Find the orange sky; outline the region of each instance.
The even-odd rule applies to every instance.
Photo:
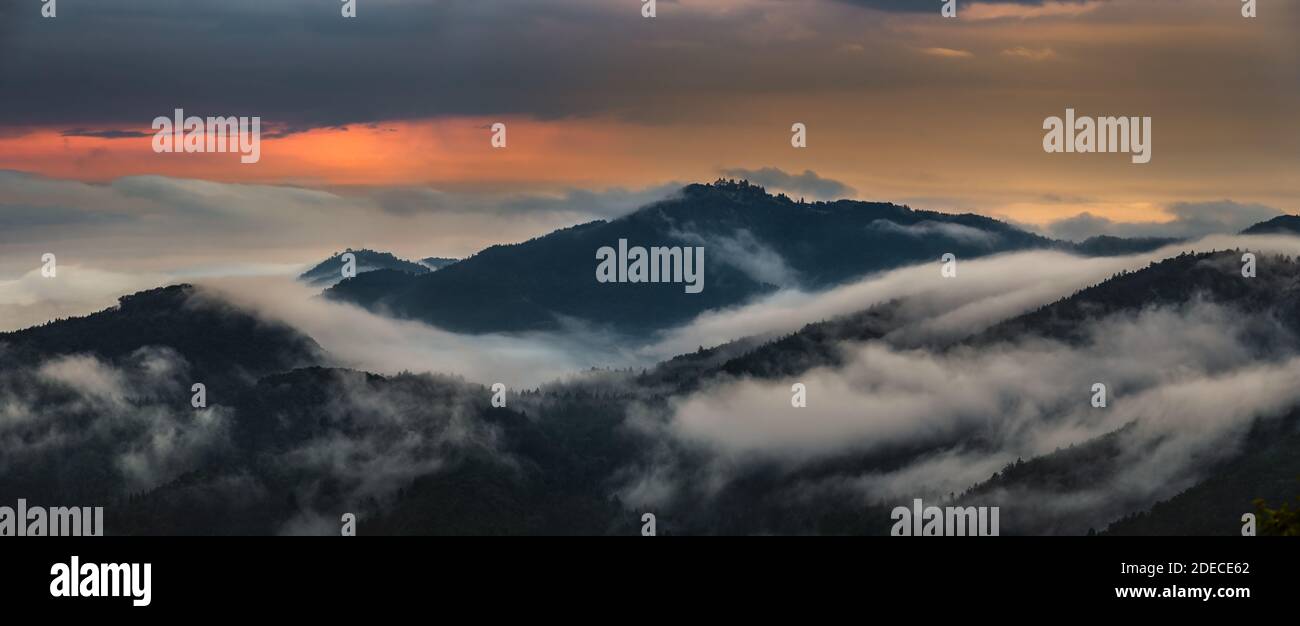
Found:
[[[1274,5],[1258,21],[1240,19],[1230,1],[1048,3],[1043,7],[974,4],[958,22],[921,14],[880,14],[832,2],[815,12],[789,14],[789,5],[764,0],[688,1],[680,6],[698,22],[736,20],[747,25],[736,40],[764,39],[773,51],[772,59],[755,58],[735,89],[702,83],[691,91],[666,91],[633,82],[635,107],[543,119],[532,115],[448,116],[323,129],[263,140],[260,163],[244,165],[235,154],[154,154],[150,137],[107,139],[63,136],[64,127],[31,127],[0,135],[0,168],[97,183],[143,173],[214,181],[332,187],[425,185],[449,191],[644,188],[672,182],[708,181],[726,169],[775,167],[794,174],[809,170],[852,187],[860,199],[889,200],[942,211],[973,211],[1038,224],[1085,211],[1118,220],[1161,220],[1170,202],[1233,199],[1300,213],[1300,92],[1293,31],[1288,29],[1300,8]],[[1043,118],[1062,115],[1067,106],[1086,114],[1153,116],[1154,160],[1138,167],[1120,155],[1048,155],[1041,148]],[[809,125],[809,148],[797,151],[788,144],[793,122]],[[490,148],[490,124],[507,123],[509,147]],[[138,125],[96,125],[93,129],[152,132],[144,121]],[[701,43],[669,38],[655,45],[687,48]],[[686,15],[676,9],[665,13],[665,25]],[[772,12],[765,21],[746,17],[759,9]],[[277,120],[263,117],[264,131],[277,127]],[[593,96],[623,102],[600,90]],[[198,116],[225,112],[189,110]]]

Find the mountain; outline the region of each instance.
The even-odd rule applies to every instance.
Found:
[[[917,319],[908,301],[892,301],[775,339],[744,339],[673,358],[644,373],[606,372],[509,394],[508,407],[492,407],[489,388],[448,375],[380,375],[324,366],[329,360],[308,337],[212,299],[200,289],[182,285],[125,296],[117,307],[83,318],[62,320],[0,337],[0,404],[10,419],[0,421],[5,463],[0,463],[0,502],[37,496],[42,500],[103,503],[112,534],[222,534],[337,533],[339,511],[357,513],[366,534],[635,534],[641,512],[656,512],[661,534],[885,534],[894,502],[869,500],[853,488],[856,481],[993,445],[988,433],[959,433],[957,440],[923,438],[887,446],[855,447],[796,464],[779,458],[718,461],[704,446],[672,435],[672,408],[691,393],[737,380],[768,381],[784,391],[791,376],[842,364],[844,346],[881,338]],[[1300,263],[1285,257],[1261,257],[1257,279],[1240,278],[1238,251],[1183,255],[1128,272],[967,338],[950,349],[997,351],[1002,343],[1038,338],[1073,344],[1088,340],[1078,329],[1094,320],[1194,302],[1221,302],[1256,320],[1275,320],[1300,334]],[[1252,498],[1281,502],[1296,490],[1289,477],[1300,464],[1300,412],[1257,424],[1243,440],[1241,451],[1207,466],[1208,476],[1160,504],[1134,499],[1111,521],[1113,534],[1228,533]],[[959,503],[1003,502],[1003,532],[1084,532],[1072,511],[1044,519],[1016,506],[1016,494],[1050,493],[1085,500],[1093,490],[1119,480],[1137,429],[1131,425],[1041,456],[1013,463],[954,498]],[[679,490],[656,506],[625,504],[630,477],[650,476],[632,490],[662,490],[656,482],[670,478],[708,488]],[[189,383],[200,377],[209,384],[209,407],[196,410],[189,406]],[[1271,343],[1257,347],[1260,355],[1300,352],[1300,345]]]
[[[107,534],[260,534],[327,532],[342,510],[358,513],[369,533],[631,534],[639,522],[591,478],[631,456],[630,441],[615,442],[616,422],[607,418],[599,429],[612,439],[593,443],[594,422],[539,421],[518,409],[491,406],[491,389],[450,376],[404,374],[389,376],[323,366],[331,360],[310,337],[222,302],[199,287],[175,285],[122,297],[117,306],[83,317],[55,320],[37,327],[0,335],[0,501],[52,505],[75,503],[104,506]],[[193,383],[206,385],[206,407],[191,406]]]
[[[1088,339],[1084,326],[1085,322],[1122,312],[1133,312],[1155,307],[1178,305],[1198,300],[1232,305],[1246,314],[1274,319],[1300,334],[1300,286],[1295,281],[1300,272],[1300,263],[1294,258],[1262,255],[1258,259],[1258,277],[1244,280],[1241,275],[1241,251],[1222,251],[1210,253],[1186,253],[1158,262],[1137,272],[1123,272],[1102,283],[1083,290],[1072,296],[994,326],[972,340],[975,345],[985,345],[1031,335],[1056,339],[1077,344]]]
[[[1275,319],[1300,336],[1300,286],[1294,279],[1300,272],[1300,261],[1284,257],[1262,257],[1259,262],[1260,274],[1249,282],[1238,277],[1240,252],[1184,253],[1133,272],[1122,272],[1103,282],[960,339],[954,345],[938,344],[939,350],[965,346],[981,349],[1027,338],[1043,338],[1077,345],[1087,340],[1086,323],[1118,314],[1132,314],[1153,308],[1181,306],[1193,301],[1229,305],[1261,319]],[[843,364],[843,343],[889,339],[891,333],[920,320],[907,299],[887,301],[858,312],[808,324],[797,331],[775,339],[744,338],[665,361],[641,377],[647,386],[669,386],[678,392],[697,389],[719,377],[775,378],[793,376],[810,369]],[[1300,346],[1273,346],[1300,352]],[[896,346],[905,349],[914,347],[910,342]]]
[[[270,374],[319,362],[324,356],[315,341],[282,324],[266,321],[230,306],[189,285],[176,285],[121,297],[117,306],[84,317],[56,320],[37,327],[0,334],[0,404],[7,419],[0,420],[0,444],[5,462],[0,464],[0,499],[39,498],[46,502],[111,503],[187,465],[219,464],[229,448],[220,444],[229,425],[227,410],[257,379]],[[208,408],[192,407],[195,384],[203,384]]]
[[[1276,234],[1300,235],[1300,215],[1282,215],[1272,219],[1256,224],[1242,231],[1243,235]]]
[[[970,214],[954,215],[913,209],[892,204],[851,201],[801,203],[744,182],[720,181],[711,185],[692,184],[673,197],[612,221],[597,221],[567,228],[519,244],[494,246],[436,272],[409,276],[365,274],[341,282],[326,291],[326,296],[462,332],[555,330],[571,319],[630,333],[642,333],[678,325],[705,311],[734,305],[784,286],[821,289],[874,272],[925,261],[937,262],[947,252],[964,259],[1013,250],[1070,247],[990,218]],[[622,239],[630,246],[704,246],[704,291],[686,294],[681,283],[601,283],[596,281],[597,249],[617,246]]]
[[[121,533],[268,534],[279,532],[337,532],[338,511],[354,512],[363,521],[364,534],[604,534],[625,517],[622,532],[630,535],[634,519],[606,497],[596,484],[582,480],[580,468],[593,458],[556,437],[552,424],[541,424],[516,410],[490,406],[488,389],[452,377],[403,375],[388,377],[343,369],[305,368],[265,377],[231,405],[230,444],[219,461],[201,465],[156,488],[120,503],[105,523]]]
[[[1124,238],[1106,235],[1090,237],[1073,245],[1072,251],[1083,256],[1116,256],[1148,252],[1162,247],[1178,243],[1184,240],[1173,238],[1145,237],[1133,238]]]
[[[965,343],[987,351],[1004,342],[1044,338],[1079,347],[1095,340],[1088,330],[1089,322],[1116,316],[1130,317],[1155,310],[1179,310],[1186,306],[1211,304],[1231,310],[1239,344],[1258,363],[1281,363],[1300,354],[1300,258],[1260,255],[1258,276],[1248,279],[1240,276],[1242,250],[1201,253],[1185,253],[1134,272],[1124,272],[1066,298],[996,325]],[[1106,535],[1240,535],[1242,513],[1255,511],[1253,501],[1260,497],[1275,506],[1292,498],[1300,489],[1300,406],[1271,419],[1254,419],[1233,452],[1200,461],[1203,479],[1166,501],[1153,504],[1137,498],[1129,502],[1130,512],[1103,529]],[[969,503],[996,497],[1014,500],[1036,492],[1085,498],[1099,486],[1133,480],[1120,474],[1120,468],[1145,454],[1152,442],[1138,434],[1136,421],[1120,429],[1037,458],[1012,464],[958,498]],[[1078,530],[1069,515],[1032,516],[1013,510],[1002,519],[1031,534]]]
[[[343,252],[336,253],[299,276],[299,280],[315,286],[331,286],[343,280],[342,271],[344,265],[342,254],[353,253],[355,257],[357,275],[380,270],[392,270],[414,275],[424,274],[436,269],[423,262],[417,263],[398,258],[390,253],[366,249],[356,250],[349,248]]]
[[[1178,255],[1137,271],[1123,273],[1026,314],[1006,320],[947,349],[995,354],[1016,342],[1051,341],[1080,346],[1093,340],[1086,330],[1093,321],[1130,317],[1154,310],[1178,311],[1185,306],[1212,304],[1230,308],[1242,346],[1261,363],[1279,363],[1300,354],[1300,261],[1290,257],[1260,256],[1258,276],[1248,280],[1240,276],[1240,250]],[[1300,406],[1279,418],[1255,421],[1236,449],[1220,460],[1203,460],[1202,479],[1166,502],[1152,503],[1139,491],[1117,505],[1127,507],[1106,531],[1112,534],[1239,534],[1241,513],[1254,511],[1253,499],[1262,498],[1275,507],[1294,498],[1300,487]],[[843,366],[845,343],[887,339],[890,332],[918,320],[906,314],[908,301],[890,301],[858,313],[808,325],[795,333],[769,341],[742,340],[668,360],[636,380],[655,395],[682,395],[719,386],[736,379],[798,381],[811,369]],[[1123,472],[1152,444],[1131,423],[1100,437],[1078,441],[1055,452],[1013,463],[952,499],[953,504],[976,506],[1001,503],[1004,534],[1082,533],[1078,511],[1023,508],[1014,505],[1049,493],[1061,501],[1087,501],[1100,488],[1113,486],[1122,498],[1128,477]],[[809,532],[811,519],[839,519],[861,524],[857,532],[887,533],[887,510],[851,509],[829,498],[803,511],[759,507],[773,493],[794,492],[798,485],[838,482],[888,470],[909,459],[933,458],[992,445],[975,432],[955,442],[943,441],[866,454],[848,453],[792,472],[776,467],[755,469],[752,477],[729,484],[712,503],[699,502],[682,507],[691,512],[677,521],[689,532],[718,532],[717,524],[741,514],[769,520],[764,532]],[[817,532],[856,532],[838,524],[817,526]],[[660,452],[656,465],[670,465]],[[864,521],[854,516],[875,510]],[[1280,334],[1271,330],[1276,324],[1286,329]]]
[[[1259,513],[1255,502],[1260,499],[1271,508],[1293,501],[1300,487],[1300,410],[1273,425],[1255,425],[1247,439],[1246,452],[1218,466],[1207,479],[1169,499],[1156,503],[1148,510],[1138,511],[1113,522],[1105,529],[1104,534],[1154,536],[1187,535],[1217,535],[1240,536],[1243,513]]]
[[[441,269],[458,261],[458,259],[439,257],[426,257],[418,262],[432,270],[436,270]]]
[[[154,289],[119,298],[119,305],[87,316],[56,320],[32,328],[0,334],[0,371],[12,366],[30,365],[58,357],[89,356],[110,363],[119,362],[150,346],[165,347],[186,362],[191,375],[201,381],[232,381],[253,379],[271,373],[320,362],[324,353],[315,341],[284,324],[267,321],[228,305],[191,285],[182,284]]]

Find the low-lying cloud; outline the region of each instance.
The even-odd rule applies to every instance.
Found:
[[[331,189],[276,185],[223,183],[158,176],[127,176],[105,184],[91,184],[0,169],[0,280],[13,278],[39,266],[41,255],[51,252],[64,262],[115,272],[186,274],[243,273],[268,266],[310,266],[335,251],[350,247],[385,250],[406,258],[466,257],[490,245],[527,240],[576,223],[616,217],[671,195],[681,186],[670,182],[639,189],[567,190],[552,192],[483,192],[449,191],[426,187],[390,187]]]
[[[386,318],[353,305],[318,297],[318,292],[287,277],[256,278],[200,281],[200,285],[213,289],[220,298],[272,319],[282,321],[315,339],[340,365],[382,374],[394,374],[402,371],[453,374],[487,385],[500,381],[512,389],[530,388],[591,369],[631,365],[633,357],[619,348],[620,338],[575,326],[567,332],[553,333],[459,335],[421,322]]]
[[[905,268],[808,300],[804,318],[902,296],[908,321],[883,339],[839,345],[843,366],[819,367],[783,379],[720,378],[670,402],[666,412],[644,406],[634,412],[633,425],[681,445],[659,445],[651,463],[629,472],[620,495],[639,505],[667,507],[708,497],[757,468],[775,465],[791,472],[837,459],[864,459],[864,469],[837,473],[801,487],[810,493],[829,491],[867,506],[960,494],[1018,459],[1035,458],[1119,432],[1119,449],[1113,476],[1084,488],[1051,490],[997,488],[980,494],[981,502],[1018,511],[1021,532],[1083,533],[1178,493],[1206,477],[1207,469],[1237,453],[1254,420],[1282,417],[1300,404],[1300,393],[1291,382],[1300,376],[1300,341],[1277,320],[1222,304],[1192,300],[1185,305],[1131,312],[1089,322],[1078,344],[1031,336],[976,348],[951,342],[1125,269],[1146,264],[1148,255],[1106,259],[1079,259],[1056,253],[1030,252],[968,262],[959,267],[959,280],[926,285],[938,267]],[[781,329],[799,307],[788,292],[729,315],[754,329]],[[1213,237],[1188,247],[1203,250],[1239,247],[1286,254],[1300,250],[1300,240],[1286,237]],[[869,469],[870,461],[904,452],[907,460],[893,467]],[[807,386],[807,408],[791,407],[792,383]],[[1091,403],[1096,382],[1106,385],[1109,406],[1097,409]],[[1152,259],[1166,258],[1175,248],[1149,254]]]
[[[1211,236],[1197,241],[1170,245],[1147,253],[1110,257],[1080,257],[1057,251],[1025,251],[957,261],[957,278],[947,279],[940,275],[941,260],[887,271],[817,293],[790,287],[740,306],[706,312],[685,325],[661,333],[654,342],[635,351],[649,360],[660,360],[746,336],[764,337],[793,332],[809,323],[855,313],[892,300],[902,300],[912,322],[890,333],[889,341],[906,346],[948,342],[979,332],[988,326],[1065,297],[1081,289],[1097,284],[1123,271],[1136,271],[1154,262],[1185,252],[1239,248],[1277,254],[1294,254],[1300,250],[1300,240],[1284,236]]]
[[[83,265],[58,265],[56,256],[56,274],[53,278],[42,275],[38,257],[31,264],[31,270],[12,280],[0,279],[0,332],[10,331],[37,325],[59,318],[88,314],[116,304],[118,297],[160,285],[170,280],[165,275],[150,273],[125,273],[106,271]]]
[[[1173,220],[1162,222],[1120,222],[1085,212],[1075,216],[1051,222],[1043,229],[1046,234],[1062,239],[1078,241],[1091,237],[1104,235],[1130,237],[1166,237],[1192,239],[1215,234],[1236,234],[1253,225],[1273,218],[1285,212],[1279,209],[1261,204],[1241,203],[1225,200],[1213,202],[1179,202],[1171,205],[1165,210],[1173,216]]]

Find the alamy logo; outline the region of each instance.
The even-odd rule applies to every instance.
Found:
[[[174,118],[160,116],[154,119],[152,127],[156,132],[153,141],[153,150],[157,153],[186,152],[241,153],[240,161],[244,164],[257,163],[260,159],[260,144],[261,124],[260,117],[203,117],[193,116],[185,117],[183,109],[174,109]]]
[[[57,263],[56,256],[52,253],[44,253],[41,258],[42,263],[41,272],[42,277],[47,278],[57,278]]]
[[[1133,164],[1145,164],[1150,162],[1152,155],[1152,117],[1076,117],[1074,108],[1066,109],[1065,120],[1055,116],[1044,119],[1043,128],[1047,132],[1043,140],[1043,150],[1048,153],[1131,153]]]
[[[626,239],[619,239],[617,251],[611,246],[603,246],[596,251],[596,258],[599,262],[596,269],[596,280],[601,283],[686,283],[684,292],[694,294],[702,292],[704,285],[704,250],[702,246],[692,247],[652,247],[647,249],[641,246],[628,247]]]
[[[28,508],[26,499],[19,499],[16,509],[6,506],[0,507],[0,537],[27,536],[103,536],[103,507],[53,507],[49,509],[37,506]]]
[[[110,564],[87,563],[81,564],[78,556],[72,556],[69,563],[55,563],[49,572],[53,577],[50,586],[50,594],[54,597],[132,597],[134,606],[148,606],[151,602],[151,564],[124,563]]]
[[[896,521],[891,530],[891,536],[999,536],[999,507],[958,507],[952,506],[941,508],[933,506],[923,507],[922,499],[916,498],[911,509],[902,506],[892,509],[891,518]]]

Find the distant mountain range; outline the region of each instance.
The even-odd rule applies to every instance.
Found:
[[[342,273],[344,265],[343,254],[352,253],[355,257],[357,276],[384,269],[414,275],[425,274],[455,263],[455,259],[436,257],[430,257],[414,262],[399,258],[390,253],[366,249],[354,250],[350,248],[342,252],[336,253],[329,258],[319,263],[299,276],[299,280],[315,286],[324,287],[331,286],[344,279]]]
[[[458,259],[447,258],[441,257],[426,257],[418,262],[432,270],[437,270],[457,262],[460,260]]]
[[[677,473],[705,472],[707,459],[633,416],[676,396],[739,377],[777,381],[813,368],[838,366],[843,343],[881,338],[908,319],[898,302],[810,326],[777,340],[744,339],[675,358],[643,373],[616,373],[511,395],[510,408],[493,408],[484,386],[441,375],[381,376],[334,367],[310,338],[216,301],[204,291],[179,285],[128,296],[115,309],[0,336],[0,391],[24,390],[10,412],[33,406],[45,421],[12,421],[0,427],[0,440],[46,441],[45,446],[10,451],[0,470],[0,498],[41,497],[105,502],[110,533],[258,534],[311,531],[343,510],[359,513],[369,534],[634,534],[640,511],[610,495],[631,468],[667,464]],[[888,504],[865,503],[835,491],[803,491],[803,485],[843,482],[945,450],[919,444],[877,452],[848,452],[791,471],[776,464],[751,466],[707,496],[682,494],[669,508],[659,509],[661,534],[882,534],[888,531]],[[1237,278],[1239,253],[1183,255],[1121,275],[960,342],[972,348],[995,349],[1000,342],[1040,337],[1071,343],[1084,340],[1074,332],[1089,320],[1196,301],[1223,302],[1258,319],[1274,319],[1300,332],[1300,291],[1294,281],[1300,267],[1294,259],[1268,257],[1266,270],[1255,282]],[[1296,490],[1290,474],[1300,463],[1300,413],[1252,432],[1246,448],[1206,480],[1153,510],[1138,502],[1112,533],[1232,533],[1234,522],[1203,516],[1205,510],[1241,513],[1256,496],[1281,502]],[[1085,490],[1106,484],[1126,429],[1042,457],[1015,463],[958,497],[970,502],[1019,489]],[[1007,504],[1002,529],[1083,532],[1069,526],[1037,526]],[[187,404],[190,380],[206,381],[212,408],[197,413]],[[165,427],[173,443],[155,451],[155,430]],[[1259,349],[1300,354],[1300,346],[1273,344]],[[140,467],[159,484],[140,491]],[[166,456],[178,446],[194,448],[184,459]],[[103,362],[93,368],[81,360],[87,355]]]
[[[1049,239],[976,214],[957,215],[918,210],[893,204],[851,201],[802,203],[743,181],[719,181],[710,185],[696,184],[685,187],[679,194],[613,221],[596,221],[564,229],[518,244],[493,246],[433,274],[392,266],[390,271],[365,273],[331,286],[325,296],[404,318],[419,320],[453,331],[474,333],[555,330],[574,320],[635,335],[678,325],[708,310],[732,306],[784,286],[814,290],[830,287],[871,273],[940,258],[948,252],[962,259],[1026,249],[1058,249],[1089,256],[1113,255],[1152,250],[1176,240],[1099,237],[1078,244]],[[598,248],[617,245],[623,239],[631,246],[704,246],[705,272],[703,293],[685,293],[680,283],[599,283],[595,276]]]
[[[883,446],[849,447],[805,463],[717,456],[704,444],[678,436],[671,416],[686,398],[740,381],[775,388],[777,404],[788,402],[789,381],[847,367],[848,348],[866,342],[889,345],[892,332],[917,322],[917,310],[906,299],[890,301],[773,339],[749,337],[678,356],[642,371],[603,371],[530,390],[510,390],[508,407],[493,407],[487,386],[446,373],[384,376],[342,368],[310,336],[232,305],[205,289],[179,284],[122,297],[117,307],[0,335],[0,502],[39,498],[44,503],[86,502],[104,505],[109,534],[337,534],[340,511],[357,513],[363,534],[636,534],[645,505],[622,502],[634,477],[646,476],[632,491],[662,489],[656,482],[671,479],[693,486],[654,506],[660,534],[886,534],[892,502],[867,500],[852,486],[864,478],[997,445],[1000,429],[977,427]],[[483,309],[494,325],[540,323],[560,310],[615,315],[633,304],[654,307],[627,290],[587,308],[574,303],[593,295],[594,248],[620,236],[641,242],[749,249],[756,266],[720,254],[707,285],[734,299],[792,281],[823,287],[859,276],[863,268],[935,261],[947,250],[966,258],[1010,249],[1130,250],[1164,245],[1168,240],[1097,240],[1074,246],[1033,235],[988,218],[934,214],[891,205],[850,202],[803,204],[738,183],[688,187],[681,196],[612,222],[592,222],[514,246],[497,246],[436,271],[414,270],[392,255],[357,250],[358,262],[388,263],[330,289],[384,303],[418,285],[456,301],[451,310],[506,299],[520,308],[514,317]],[[1240,250],[1177,255],[931,348],[933,354],[997,354],[1019,344],[1050,345],[1053,353],[1091,345],[1092,323],[1209,304],[1228,310],[1252,363],[1279,363],[1300,354],[1300,260],[1261,254],[1258,278],[1242,278]],[[1293,499],[1300,460],[1300,408],[1281,406],[1282,416],[1250,423],[1239,446],[1204,462],[1202,478],[1157,502],[1136,497],[1090,527],[1107,534],[1236,534],[1239,517],[1260,497],[1276,504]],[[1145,452],[1138,425],[1146,417],[1177,420],[1186,408],[1170,403],[1102,435],[1081,436],[1051,453],[1015,461],[949,499],[962,504],[1003,503],[1003,533],[1084,533],[1076,512],[1047,510],[1022,494],[1045,493],[1084,502],[1123,479],[1120,468]],[[525,297],[474,284],[477,276],[519,289]],[[1029,400],[1007,396],[985,423]],[[207,407],[191,406],[192,383],[205,384]],[[681,321],[696,308],[657,309]],[[778,272],[762,248],[786,260]],[[636,327],[656,327],[642,315]],[[580,272],[580,286],[564,284]]]

